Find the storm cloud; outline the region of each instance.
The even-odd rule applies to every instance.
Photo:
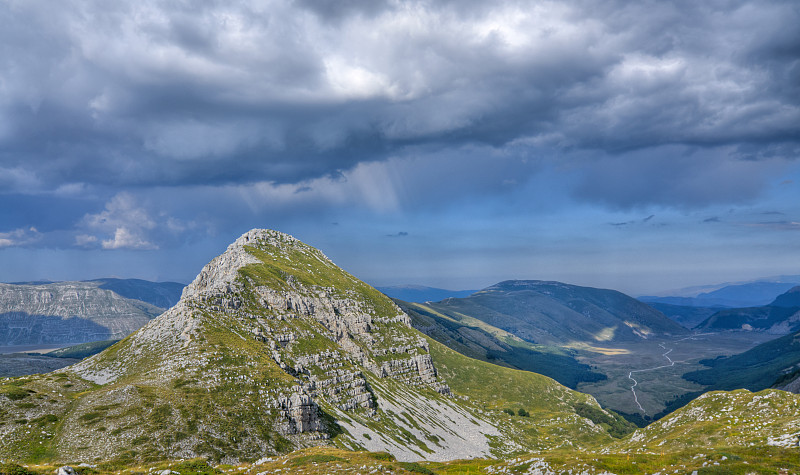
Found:
[[[734,246],[780,247],[800,218],[800,159],[800,3],[789,1],[650,2],[415,0],[256,0],[180,2],[145,0],[134,2],[11,0],[0,3],[0,249],[9,268],[27,272],[38,251],[68,269],[92,255],[102,272],[128,262],[142,278],[171,259],[184,280],[195,275],[176,255],[200,265],[239,233],[253,227],[273,227],[315,240],[366,268],[389,269],[375,254],[404,260],[410,280],[415,269],[466,276],[483,272],[490,254],[509,267],[525,265],[524,252],[543,252],[552,269],[581,267],[579,256],[597,253],[597,269],[615,268],[618,242],[635,254],[646,241],[655,254],[681,241],[681,233],[706,233],[690,242],[707,243],[729,232]],[[766,212],[782,213],[778,222],[764,222]],[[42,272],[15,281],[56,276]],[[373,257],[346,250],[355,244]],[[629,258],[645,266],[648,261],[637,254]],[[453,257],[434,266],[438,256]]]
[[[518,141],[559,150],[581,149],[613,153],[668,144],[711,146],[763,143],[783,144],[796,156],[800,118],[799,8],[794,2],[661,2],[654,4],[563,2],[500,2],[467,8],[460,2],[212,2],[184,5],[173,2],[63,2],[11,1],[0,6],[2,83],[0,90],[0,165],[5,189],[55,189],[71,182],[120,186],[164,186],[265,181],[291,183],[345,171],[364,161],[381,161],[417,146],[441,150],[477,142],[499,148]]]

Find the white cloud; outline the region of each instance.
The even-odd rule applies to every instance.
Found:
[[[7,232],[0,232],[0,248],[13,247],[21,247],[35,243],[42,239],[42,234],[34,227],[29,227],[27,228],[20,228]]]
[[[113,239],[102,240],[102,249],[157,249],[157,246],[143,238],[141,234],[141,230],[134,230],[124,227],[119,227],[115,230]]]
[[[100,242],[103,249],[158,249],[157,245],[150,240],[148,236],[158,225],[145,209],[137,204],[134,196],[129,193],[123,192],[114,196],[105,206],[105,210],[96,214],[87,214],[82,221],[82,226],[92,234],[87,233],[76,236],[76,244],[80,246],[90,246]]]

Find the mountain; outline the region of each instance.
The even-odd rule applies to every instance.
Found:
[[[455,298],[466,297],[477,291],[475,290],[452,290],[416,285],[400,285],[396,286],[375,287],[376,289],[391,298],[409,302],[413,302],[422,303],[430,301],[439,301],[448,298]]]
[[[164,309],[143,301],[127,298],[112,290],[102,288],[108,281],[90,281],[86,282],[64,282],[41,284],[0,284],[0,345],[49,344],[79,343],[83,342],[121,338],[136,330],[161,313]],[[111,284],[120,287],[120,281]]]
[[[592,397],[569,390],[549,378],[469,359],[428,339],[410,326],[410,319],[391,300],[339,268],[321,252],[283,233],[254,229],[237,239],[224,253],[206,265],[175,306],[113,346],[73,366],[50,374],[0,381],[0,456],[29,460],[107,460],[119,465],[139,461],[200,457],[231,463],[316,445],[389,452],[401,460],[439,460],[507,455],[533,449],[580,448],[607,442],[624,427],[615,414],[602,410]]]
[[[645,302],[650,306],[687,329],[691,329],[701,323],[720,310],[718,307],[711,307],[689,306],[671,304],[654,302]]]
[[[687,330],[649,306],[618,291],[577,286],[556,282],[524,280],[512,280],[496,284],[465,298],[453,298],[425,305],[433,311],[457,321],[464,315],[479,320],[529,342],[546,345],[596,344],[617,341],[637,341],[657,335],[684,335]]]
[[[795,307],[800,308],[800,286],[795,286],[783,294],[779,295],[770,305],[776,307]]]
[[[730,390],[743,388],[753,391],[758,391],[772,387],[787,387],[795,379],[800,368],[800,331],[761,344],[745,352],[736,355],[709,360],[699,361],[710,369],[691,372],[683,375],[684,379],[708,386],[711,390]]]
[[[575,389],[579,383],[606,380],[605,374],[594,372],[589,365],[579,363],[575,358],[572,351],[559,347],[533,344],[480,320],[465,315],[457,314],[446,316],[433,310],[429,304],[395,301],[411,318],[412,326],[437,341],[466,356],[498,365],[538,373],[552,378],[565,386]]]
[[[778,335],[783,335],[800,330],[800,308],[796,307],[791,308],[770,306],[761,307],[726,309],[717,312],[694,328],[699,331],[724,331],[729,330],[760,331]]]
[[[726,285],[710,291],[688,296],[643,296],[638,299],[648,303],[658,303],[685,306],[710,307],[753,307],[766,305],[773,301],[777,296],[797,285],[797,276],[791,276],[794,282],[778,281],[760,281]]]
[[[100,283],[99,288],[102,289],[110,290],[125,298],[142,301],[163,309],[170,308],[178,302],[185,284],[174,282],[154,282],[138,279],[126,279],[106,278],[87,281]]]

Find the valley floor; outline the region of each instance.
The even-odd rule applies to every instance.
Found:
[[[63,344],[38,344],[22,345],[0,346],[0,354],[25,353],[45,353],[57,349],[73,345],[70,343]]]
[[[438,474],[542,474],[578,473],[593,474],[673,473],[770,473],[793,474],[800,473],[800,460],[795,449],[782,449],[778,447],[713,449],[672,453],[636,453],[548,452],[517,457],[509,460],[485,459],[463,460],[447,462],[398,462],[390,454],[371,452],[351,452],[332,448],[319,447],[297,451],[283,456],[265,458],[250,464],[210,466],[201,460],[163,462],[141,465],[73,464],[79,475],[98,474],[157,474],[166,471],[183,475],[228,474],[234,475],[255,474],[306,474],[311,475],[355,473]],[[0,473],[13,473],[23,475],[41,475],[54,473],[58,467],[53,465],[36,465],[15,468],[11,463],[0,463]]]
[[[605,348],[596,348],[592,351],[585,349],[578,349],[579,361],[597,368],[608,376],[607,380],[590,383],[581,383],[577,389],[582,392],[591,394],[604,406],[619,412],[641,417],[644,422],[662,414],[670,402],[684,395],[705,391],[704,386],[684,380],[681,376],[687,372],[707,368],[698,361],[740,353],[777,337],[766,333],[746,332],[715,332],[671,339],[655,339],[626,343],[616,343]]]

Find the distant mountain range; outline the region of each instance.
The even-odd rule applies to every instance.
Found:
[[[432,287],[417,285],[397,285],[393,286],[376,287],[376,289],[393,299],[398,299],[407,302],[423,303],[430,301],[439,301],[448,298],[456,298],[467,297],[478,290],[450,290]]]
[[[711,291],[696,293],[694,289],[684,290],[690,295],[656,296],[643,296],[637,298],[648,303],[657,303],[684,306],[709,307],[725,307],[736,308],[761,306],[769,304],[779,295],[800,284],[800,276],[786,276],[777,281],[761,281],[724,285]]]
[[[766,332],[776,335],[784,335],[800,329],[800,307],[784,307],[764,306],[762,307],[738,308],[720,310],[694,328],[699,331],[725,331],[730,330],[743,331],[759,331]]]
[[[158,283],[135,279],[100,279],[91,281],[71,282],[35,282],[12,284],[0,284],[0,345],[51,344],[68,344],[121,338],[136,330],[177,302],[183,288],[182,284],[171,282]]]
[[[679,324],[688,329],[692,329],[706,320],[714,314],[720,311],[720,307],[711,307],[687,306],[653,302],[648,302],[648,305],[661,312],[668,317]]]

